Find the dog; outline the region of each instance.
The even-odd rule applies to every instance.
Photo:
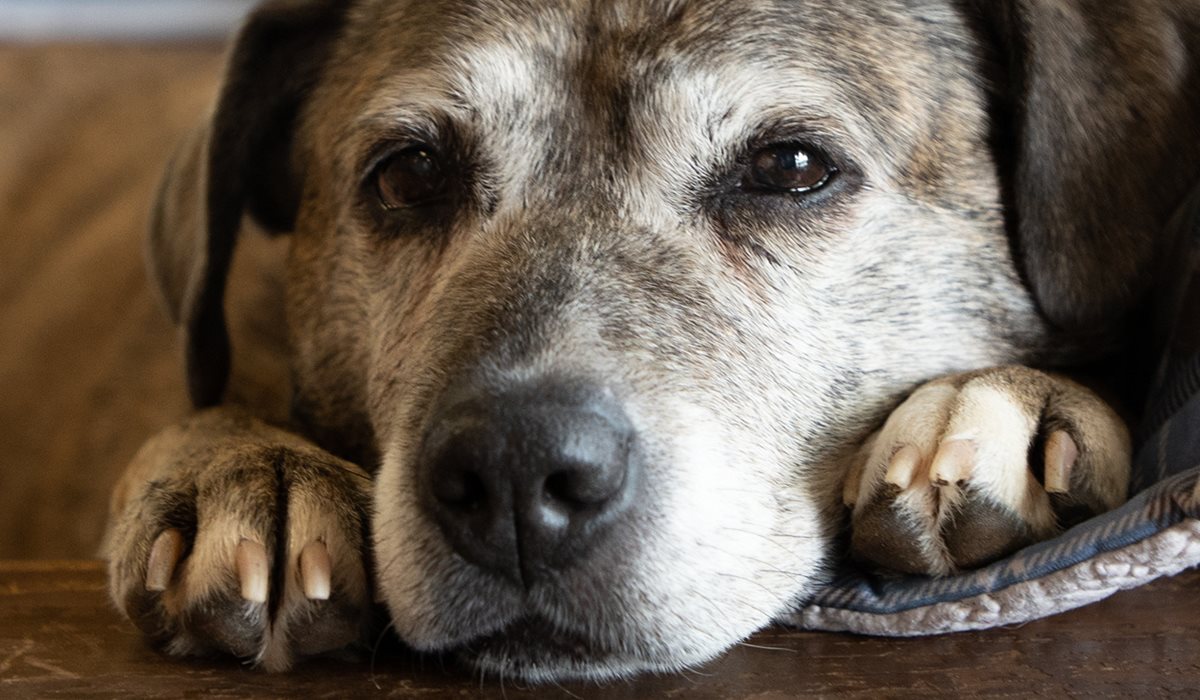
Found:
[[[304,657],[354,646],[370,635],[378,600],[399,637],[412,648],[456,656],[481,671],[540,681],[686,669],[713,657],[809,598],[844,556],[882,570],[939,576],[987,564],[1126,499],[1130,433],[1094,369],[1135,346],[1165,244],[1157,233],[1200,171],[1198,140],[1181,138],[1200,116],[1195,57],[1200,11],[1196,0],[594,0],[559,3],[282,0],[260,6],[239,33],[215,109],[168,167],[148,243],[151,269],[183,341],[194,416],[148,441],[114,493],[107,548],[113,601],[139,628],[175,655],[229,653],[279,672]],[[286,237],[273,341],[229,340],[225,293],[239,231],[255,227]],[[228,378],[246,351],[275,349],[289,376],[272,409],[243,400]]]

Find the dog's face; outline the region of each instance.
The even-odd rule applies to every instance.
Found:
[[[1114,1],[1106,12],[1056,0],[760,0],[581,0],[570,3],[275,0],[257,11],[238,41],[214,118],[170,169],[150,237],[154,272],[187,339],[191,396],[200,407],[221,401],[230,365],[222,295],[243,213],[270,229],[293,232],[288,291],[296,421],[321,445],[376,467],[374,531],[377,583],[401,636],[417,648],[459,653],[486,669],[536,678],[680,668],[715,655],[813,591],[836,553],[843,464],[913,386],[948,372],[1076,355],[1086,339],[1111,335],[1145,292],[1153,247],[1145,223],[1174,207],[1200,163],[1162,136],[1190,129],[1200,106],[1185,88],[1186,42],[1167,30],[1196,0]]]
[[[648,2],[513,3],[496,0],[477,4],[358,2],[303,113],[297,144],[306,174],[290,269],[298,402],[326,426],[360,413],[379,451],[374,532],[378,583],[401,637],[421,650],[457,650],[487,669],[536,677],[680,668],[707,659],[770,621],[822,581],[838,524],[838,465],[907,388],[946,371],[1015,361],[1038,343],[1041,326],[1012,258],[1002,219],[976,48],[959,19],[940,3]],[[620,504],[588,515],[521,504],[520,461],[583,450],[584,469],[613,471]],[[461,469],[502,471],[481,476],[445,476]],[[567,433],[604,444],[580,448]],[[487,492],[464,504],[469,486]]]

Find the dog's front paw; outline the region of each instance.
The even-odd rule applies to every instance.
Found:
[[[358,468],[279,431],[242,420],[226,436],[208,428],[172,428],[146,446],[135,461],[109,536],[110,589],[117,606],[145,633],[176,655],[232,654],[273,671],[286,670],[297,658],[347,648],[363,638],[369,625],[372,599],[366,566],[369,477]]]
[[[1003,367],[940,379],[920,388],[890,416],[883,428],[868,441],[846,483],[845,500],[852,507],[851,553],[856,559],[891,570],[909,573],[943,575],[987,564],[1036,541],[1047,539],[1074,522],[1119,506],[1126,498],[1131,457],[1130,437],[1123,421],[1105,402],[1089,390],[1069,380],[1022,367]]]

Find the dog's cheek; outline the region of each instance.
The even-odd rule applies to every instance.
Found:
[[[717,652],[765,625],[797,597],[808,593],[822,570],[826,553],[816,502],[803,484],[786,484],[782,457],[771,439],[731,430],[711,411],[683,401],[666,399],[644,409],[653,413],[654,432],[671,437],[664,463],[654,465],[647,476],[655,499],[645,506],[653,525],[640,534],[642,542],[637,560],[630,563],[631,580],[655,604],[635,606],[633,624],[638,635],[664,630],[670,654],[691,658]]]
[[[363,257],[355,231],[342,229],[327,200],[328,194],[317,192],[307,201],[292,240],[288,264],[286,317],[289,330],[294,397],[292,401],[293,417],[322,445],[370,469],[377,462],[366,393],[366,373],[370,362],[366,338],[371,329],[368,317],[370,291],[360,262]]]

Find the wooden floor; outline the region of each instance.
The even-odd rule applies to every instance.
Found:
[[[1002,697],[1199,697],[1200,693],[1200,571],[1190,572],[1064,615],[1014,628],[930,638],[899,640],[777,630],[764,632],[717,661],[686,675],[647,678],[608,686],[576,685],[533,689],[479,677],[439,661],[408,656],[392,642],[381,649],[373,666],[369,660],[310,662],[291,674],[272,676],[229,662],[184,662],[167,659],[145,645],[130,625],[119,618],[105,598],[103,567],[98,563],[0,563],[0,698],[89,697],[388,697],[437,699],[471,697],[641,698],[646,697],[782,699],[807,696],[868,697],[963,696]]]

